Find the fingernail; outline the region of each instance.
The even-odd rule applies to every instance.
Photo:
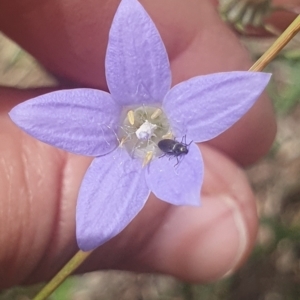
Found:
[[[195,264],[191,269],[193,269],[194,274],[203,281],[209,282],[229,275],[237,266],[248,248],[249,236],[245,220],[235,200],[225,195],[214,199],[209,199],[203,204],[202,208],[207,207],[205,218],[207,220],[202,220],[205,224],[199,243],[192,256],[189,260]],[[198,261],[198,266],[194,263]],[[201,269],[199,271],[199,265]]]
[[[231,275],[241,260],[246,251],[249,240],[248,232],[246,228],[246,222],[238,206],[236,201],[229,197],[224,197],[223,200],[226,205],[231,209],[234,223],[235,223],[238,234],[239,240],[239,246],[237,249],[235,258],[232,263],[232,265],[228,272],[227,272],[222,276],[225,277]]]

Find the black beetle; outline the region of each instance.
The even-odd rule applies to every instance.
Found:
[[[162,152],[164,152],[164,154],[163,156],[167,155],[168,156],[173,156],[177,158],[177,164],[174,166],[178,165],[180,157],[187,154],[189,150],[188,148],[192,142],[192,140],[188,145],[186,142],[186,138],[184,135],[181,142],[179,142],[174,139],[164,139],[159,141],[157,145]]]

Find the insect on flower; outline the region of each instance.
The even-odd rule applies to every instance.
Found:
[[[176,157],[177,160],[176,167],[179,163],[179,158],[180,158],[184,157],[182,156],[188,154],[189,148],[190,144],[191,146],[192,140],[188,145],[186,142],[186,136],[183,136],[181,142],[176,141],[176,139],[164,139],[159,141],[158,144],[159,149],[164,152],[163,156],[162,157],[166,155],[172,157],[172,156]]]
[[[27,133],[41,141],[69,152],[94,157],[83,179],[78,195],[76,214],[76,237],[79,248],[84,251],[89,251],[101,245],[121,232],[143,208],[151,192],[161,200],[174,205],[187,205],[198,206],[200,202],[200,193],[203,180],[203,162],[200,150],[196,144],[215,138],[239,120],[253,105],[269,81],[271,74],[251,72],[226,72],[194,77],[171,87],[172,76],[167,52],[158,31],[150,17],[138,0],[121,0],[110,29],[105,62],[106,81],[110,93],[100,90],[85,88],[55,91],[24,102],[13,108],[9,114],[14,123]],[[177,157],[185,156],[175,169],[174,164],[166,157],[159,159],[158,142],[171,137],[181,137],[185,135],[190,144],[166,141],[162,142],[163,150],[167,150]]]

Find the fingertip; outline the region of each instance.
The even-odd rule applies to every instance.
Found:
[[[155,243],[159,251],[156,252],[155,247],[150,250],[152,257],[155,256],[155,262],[152,266],[156,272],[160,272],[170,274],[185,281],[197,283],[206,283],[214,281],[230,273],[238,267],[245,259],[252,248],[255,239],[256,225],[256,220],[253,225],[248,224],[249,218],[246,218],[234,200],[223,195],[218,198],[208,197],[204,197],[203,202],[203,207],[199,208],[182,207],[176,208],[171,217],[165,222],[165,228],[156,239]],[[168,229],[168,237],[166,238],[165,234]]]
[[[234,271],[245,261],[252,249],[256,239],[257,225],[257,216],[254,196],[242,171],[229,160],[216,151],[205,147],[201,147],[205,164],[205,170],[204,187],[202,193],[202,206],[197,208],[193,207],[170,207],[168,213],[164,215],[160,229],[154,237],[144,253],[143,265],[148,270],[170,274],[186,281],[198,283],[207,283],[218,279]]]

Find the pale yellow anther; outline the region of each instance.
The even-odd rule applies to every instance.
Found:
[[[144,158],[142,167],[146,166],[151,160],[153,156],[153,151],[148,151],[145,156]]]
[[[120,139],[119,147],[122,147],[124,144],[126,140],[126,137],[122,137],[121,141]]]
[[[150,117],[152,120],[157,118],[158,117],[162,114],[162,110],[158,108],[159,109],[156,109]]]
[[[161,137],[163,138],[161,139],[173,139],[173,136],[171,132],[169,132]]]
[[[127,114],[127,116],[128,120],[131,125],[134,125],[134,114],[133,110],[129,110]]]

